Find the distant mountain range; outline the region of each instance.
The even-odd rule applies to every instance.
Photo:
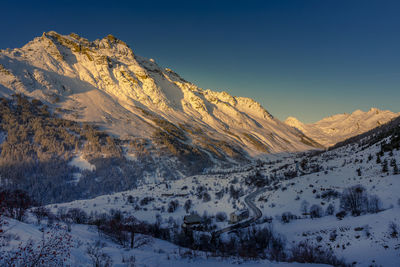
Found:
[[[366,112],[359,110],[357,110],[350,114],[346,113],[334,115],[323,119],[317,122],[309,124],[305,124],[293,117],[288,117],[285,121],[285,123],[301,131],[306,135],[324,146],[328,147],[354,136],[361,134],[382,125],[399,116],[400,116],[400,113],[395,113],[388,110],[380,110],[376,108],[372,108]]]

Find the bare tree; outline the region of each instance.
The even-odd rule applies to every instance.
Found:
[[[380,211],[382,206],[380,198],[376,195],[373,195],[368,197],[368,203],[367,211],[371,213],[376,213]]]
[[[340,201],[340,207],[344,210],[351,211],[352,215],[354,216],[358,216],[364,211],[365,211],[368,201],[366,190],[363,186],[359,185],[356,185],[351,187],[344,189]]]
[[[41,206],[40,206],[33,209],[32,212],[35,216],[37,220],[37,223],[40,224],[42,220],[50,214],[50,210],[48,208]]]

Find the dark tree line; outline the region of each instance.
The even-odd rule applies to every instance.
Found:
[[[4,139],[0,146],[0,176],[2,177],[0,186],[5,189],[20,189],[30,192],[32,198],[39,203],[61,202],[90,197],[134,188],[145,173],[152,173],[156,171],[154,165],[166,178],[175,179],[175,173],[170,170],[178,167],[155,159],[143,150],[150,144],[144,144],[142,140],[136,141],[122,141],[98,130],[95,126],[85,123],[80,123],[60,118],[54,115],[47,106],[37,99],[30,100],[24,96],[18,94],[9,99],[5,98],[0,98],[0,134]],[[202,170],[205,165],[200,164],[202,157],[195,154],[190,155],[182,152],[182,160],[189,161],[195,160],[189,164],[177,163],[183,173],[192,174]],[[94,171],[82,170],[69,164],[77,152],[83,153],[86,159],[96,167]],[[122,152],[122,145],[128,146],[130,150],[138,148],[138,161],[129,161],[124,158]],[[80,179],[76,180],[74,173],[81,173]],[[170,157],[168,153],[159,157]],[[173,126],[163,125],[164,129]],[[192,168],[194,163],[197,168]]]

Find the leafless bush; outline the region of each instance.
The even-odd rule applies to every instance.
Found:
[[[82,224],[86,223],[88,219],[88,214],[87,216],[86,212],[79,208],[73,208],[68,210],[67,215],[75,224]]]
[[[312,245],[307,242],[302,242],[291,248],[291,256],[288,261],[303,263],[318,263],[327,264],[335,266],[350,266],[342,259],[340,259],[335,256],[332,251],[320,248]]]
[[[382,206],[381,201],[379,197],[375,195],[373,195],[368,197],[368,203],[367,211],[371,213],[376,213],[380,211]]]
[[[335,208],[333,204],[329,204],[327,208],[326,207],[325,215],[333,215],[335,211]]]
[[[135,243],[134,248],[139,248],[146,245],[151,244],[153,241],[151,237],[144,235],[140,235],[135,238]]]
[[[363,212],[365,211],[368,202],[368,198],[366,190],[362,185],[357,185],[344,189],[340,201],[340,205],[342,209],[347,211],[351,211],[352,215],[354,216],[358,216]]]
[[[397,224],[393,222],[390,222],[389,225],[389,233],[392,238],[397,238],[399,233],[399,229],[397,228],[399,228]]]
[[[29,267],[38,266],[62,266],[70,256],[71,241],[71,237],[65,230],[60,228],[58,226],[43,233],[42,239],[39,243],[29,239],[27,242],[22,242],[18,245],[17,249],[5,251],[1,251],[0,266],[25,266]]]
[[[293,214],[290,212],[286,212],[282,213],[280,220],[281,218],[281,222],[286,223],[288,223],[293,220],[297,219],[297,216]]]
[[[378,196],[374,195],[369,195],[366,190],[362,185],[357,185],[344,189],[344,190],[341,196],[340,202],[340,206],[343,210],[351,212],[353,216],[358,216],[362,214],[367,212],[372,213],[376,213],[381,211],[381,201]]]
[[[329,201],[331,199],[335,199],[339,197],[340,195],[340,193],[333,189],[329,189],[321,193],[321,198],[324,199],[325,199]]]
[[[99,241],[96,241],[96,242],[92,244],[88,244],[86,252],[91,259],[94,267],[111,267],[112,265],[112,260],[110,256],[108,254],[104,253],[103,249],[105,246],[105,244]]]
[[[153,197],[145,197],[140,201],[140,205],[143,206],[147,205],[151,202],[155,200],[154,199]]]
[[[207,202],[211,200],[211,197],[209,193],[208,192],[204,192],[202,197],[203,201],[203,202]]]
[[[135,267],[136,265],[136,260],[135,256],[125,257],[123,254],[122,258],[122,262],[126,264],[127,267]]]
[[[305,200],[303,200],[301,204],[300,210],[303,214],[307,214],[308,212],[309,202]]]
[[[173,200],[169,202],[168,208],[168,212],[171,213],[175,212],[175,211],[179,206],[179,201],[177,200]]]
[[[319,218],[321,217],[323,213],[322,209],[320,205],[315,204],[310,207],[310,217],[313,218]]]
[[[50,211],[48,208],[41,206],[33,209],[32,212],[35,216],[37,220],[37,223],[40,224],[42,219],[43,220],[46,216],[47,218],[51,212]]]

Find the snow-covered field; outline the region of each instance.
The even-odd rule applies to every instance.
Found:
[[[264,177],[281,177],[267,186],[265,191],[256,197],[255,204],[262,210],[263,218],[257,224],[270,225],[278,232],[285,236],[289,244],[305,241],[331,249],[339,256],[344,258],[350,263],[355,263],[359,266],[375,265],[380,266],[398,266],[400,262],[400,239],[391,237],[388,230],[390,221],[400,225],[400,208],[398,203],[400,188],[400,175],[382,173],[382,165],[376,163],[376,154],[380,149],[379,145],[362,150],[349,145],[308,159],[308,165],[320,165],[320,171],[303,175],[290,179],[282,179],[284,171],[296,169],[296,163],[303,159],[295,155],[282,157],[278,162],[272,162],[245,170],[239,169],[226,174],[199,175],[179,180],[155,184],[146,184],[132,190],[85,200],[79,200],[68,203],[49,205],[54,211],[61,207],[71,208],[78,207],[89,213],[109,213],[113,210],[120,210],[125,214],[153,223],[158,213],[166,224],[171,217],[181,223],[185,214],[184,203],[190,199],[192,203],[190,211],[214,216],[219,212],[229,213],[245,207],[244,197],[257,189],[253,186],[246,183],[247,178],[255,175],[257,171]],[[340,209],[340,197],[330,196],[324,192],[335,192],[342,193],[345,188],[359,184],[364,185],[368,195],[376,195],[380,200],[380,211],[376,213],[369,213],[354,217],[349,214],[340,220],[335,215]],[[308,215],[304,215],[301,206],[305,201],[308,208],[315,204],[322,208],[322,218],[312,218]],[[394,151],[392,156],[387,153],[381,157],[382,163],[385,159],[390,163],[391,159],[400,159],[400,151]],[[283,212],[289,212],[298,217],[287,223],[282,222],[281,217]],[[168,203],[178,199],[179,207],[175,212],[168,212]],[[236,201],[229,192],[231,186],[239,191],[240,196]],[[325,210],[331,204],[334,208],[333,215],[326,215]],[[220,228],[227,226],[228,222],[218,222],[214,221],[215,225]],[[203,192],[210,194],[210,200],[204,200]],[[140,201],[146,197],[151,200],[146,203]],[[269,217],[273,222],[263,223]],[[222,196],[217,197],[219,192],[224,192]],[[392,166],[388,170],[392,174]],[[225,236],[233,235],[226,232]],[[373,158],[368,160],[370,154]]]
[[[376,145],[362,149],[356,145],[349,145],[313,156],[297,154],[285,154],[252,164],[210,174],[193,176],[177,180],[143,184],[132,190],[66,203],[53,204],[48,206],[55,214],[61,207],[65,210],[79,208],[85,211],[88,215],[111,214],[118,210],[126,217],[133,216],[139,220],[154,223],[158,220],[162,226],[170,227],[173,220],[179,228],[185,215],[192,212],[205,216],[211,216],[213,225],[216,230],[229,226],[228,220],[217,221],[215,214],[222,212],[228,215],[235,210],[247,208],[243,198],[258,189],[250,179],[258,176],[269,182],[254,199],[254,203],[262,212],[262,218],[255,223],[259,226],[267,226],[285,237],[287,247],[306,241],[310,244],[331,250],[339,257],[358,266],[400,266],[400,238],[390,234],[389,223],[400,225],[400,175],[392,174],[394,169],[391,162],[400,158],[400,151],[395,150],[380,157],[381,162],[388,162],[388,172],[382,172],[382,163],[377,163],[377,154],[380,150],[380,146]],[[266,260],[250,261],[237,258],[224,258],[212,257],[207,253],[198,251],[183,253],[188,250],[167,242],[147,236],[138,237],[148,241],[145,245],[132,249],[123,248],[105,237],[99,236],[96,229],[92,226],[72,224],[71,233],[74,244],[69,261],[75,266],[87,266],[91,263],[85,246],[99,239],[103,244],[100,250],[109,255],[116,266],[124,266],[122,260],[134,255],[137,266],[228,266],[232,264],[242,264],[246,266],[293,266],[289,263],[272,263]],[[345,189],[355,185],[362,185],[366,190],[368,196],[376,196],[379,200],[379,212],[363,212],[360,216],[352,216],[349,212],[342,218],[335,216],[340,210],[340,195]],[[13,244],[28,239],[38,240],[41,236],[40,227],[34,223],[35,219],[31,216],[27,219],[28,224],[10,220],[8,233],[14,233],[20,237]],[[320,215],[314,218],[310,216],[311,208],[314,204],[320,206]],[[222,234],[221,238],[226,240],[236,235],[235,231]],[[178,202],[177,210],[169,210],[170,202]],[[282,220],[282,214],[291,214],[288,220]],[[297,170],[297,175],[287,175]],[[328,214],[328,205],[333,211]],[[190,199],[191,205],[184,207]]]
[[[80,225],[73,225],[69,234],[72,236],[72,244],[71,255],[65,264],[71,266],[94,266],[92,261],[86,249],[98,242],[100,243],[100,251],[110,256],[112,262],[112,266],[135,266],[162,267],[166,266],[175,267],[193,266],[197,267],[214,266],[228,266],[237,265],[249,267],[256,266],[287,267],[303,266],[306,264],[292,263],[281,263],[264,260],[245,261],[239,258],[230,258],[212,257],[210,253],[205,253],[182,248],[168,242],[147,236],[141,235],[135,236],[136,240],[143,240],[144,245],[131,249],[125,248],[106,238],[99,236],[94,226]],[[44,225],[37,225],[33,223],[25,223],[9,219],[6,229],[8,235],[15,235],[19,237],[18,240],[13,241],[12,245],[16,246],[20,243],[30,240],[39,240],[42,238]],[[311,265],[317,267],[327,266],[320,264]]]

